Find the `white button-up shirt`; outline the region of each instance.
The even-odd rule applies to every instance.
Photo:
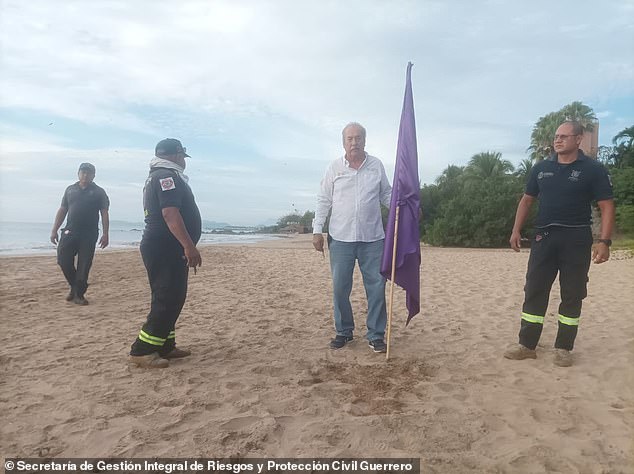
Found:
[[[384,232],[381,215],[380,204],[389,206],[391,197],[391,187],[388,181],[383,165],[379,159],[366,153],[366,158],[358,170],[349,166],[349,162],[343,157],[339,158],[330,164],[322,180],[318,195],[313,228],[313,234],[322,233],[328,213],[332,209],[329,225],[329,234],[336,240],[346,242],[373,242],[384,238]]]

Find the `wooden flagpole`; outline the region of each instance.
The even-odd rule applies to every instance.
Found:
[[[400,206],[396,206],[395,220],[393,244],[392,261],[391,276],[391,280],[389,298],[389,305],[387,327],[387,343],[386,360],[389,360],[390,350],[391,322],[392,318],[393,306],[393,301],[394,283],[396,263],[396,256],[398,232]]]

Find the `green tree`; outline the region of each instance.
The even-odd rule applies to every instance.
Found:
[[[634,126],[630,126],[617,134],[612,140],[615,145],[621,145],[619,144],[625,145],[630,150],[634,145]]]
[[[514,170],[514,168],[510,161],[502,159],[502,153],[489,151],[487,152],[482,152],[475,155],[471,158],[464,172],[464,178],[467,180],[480,180],[507,175]]]
[[[300,220],[300,224],[306,227],[307,228],[312,230],[312,223],[315,216],[315,213],[312,211],[306,211]]]
[[[574,120],[580,122],[585,131],[592,132],[597,119],[592,108],[578,101],[576,101],[565,106],[558,111],[550,113],[540,118],[533,128],[531,136],[530,145],[528,149],[531,159],[535,161],[540,161],[548,157],[553,151],[553,138],[558,127],[563,122],[569,120]]]
[[[560,111],[564,121],[568,120],[573,120],[579,122],[587,132],[592,132],[597,121],[597,119],[592,108],[579,101],[575,101],[568,105],[563,107]]]
[[[624,129],[612,138],[613,146],[600,146],[597,159],[608,167],[612,178],[614,198],[616,209],[616,232],[628,237],[634,237],[634,125]]]
[[[435,181],[438,186],[442,186],[451,184],[457,181],[460,177],[464,171],[464,167],[453,165],[449,165],[441,174]]]
[[[613,153],[613,166],[617,168],[623,168],[634,167],[634,126],[630,126],[617,134],[613,139],[614,148]]]
[[[420,233],[422,241],[427,241],[427,234],[430,228],[432,227],[435,220],[441,212],[442,198],[440,190],[438,185],[433,184],[431,185],[423,185],[420,191],[420,201],[423,214],[423,218],[420,223]]]
[[[443,206],[459,193],[463,185],[463,177],[464,167],[454,165],[450,165],[435,179],[435,184],[422,186],[420,193],[420,201],[423,214],[423,218],[420,224],[420,231],[421,239],[427,242],[429,230],[431,229],[437,217],[442,216],[443,210]]]
[[[531,143],[528,149],[530,152],[530,158],[534,161],[540,161],[548,157],[553,152],[553,137],[557,128],[564,120],[558,112],[552,112],[540,118],[533,128],[531,136]]]
[[[522,182],[526,182],[532,170],[533,165],[533,161],[530,159],[523,159],[518,166],[515,172],[515,176],[517,176]]]
[[[513,224],[516,207],[524,185],[515,177],[510,175],[502,175],[473,181],[450,200],[441,206],[441,215],[436,218],[427,232],[427,239],[432,245],[466,247],[504,247],[508,245],[509,234]]]
[[[305,226],[307,229],[312,230],[312,224],[315,214],[313,211],[307,211],[302,215],[296,212],[291,213],[286,215],[279,218],[275,226],[273,226],[273,232],[276,232],[285,227],[292,224],[297,224]]]
[[[597,160],[607,167],[610,168],[614,166],[614,156],[616,147],[602,145],[598,147],[597,156]]]
[[[291,213],[281,217],[278,219],[277,224],[278,228],[282,228],[289,225],[294,224],[300,224],[302,217],[300,214],[295,213]]]
[[[619,233],[630,237],[634,237],[634,167],[626,168],[615,168],[611,170],[611,173],[616,211],[616,226]]]

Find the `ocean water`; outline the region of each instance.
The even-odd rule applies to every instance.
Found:
[[[55,254],[57,248],[49,240],[52,223],[34,223],[0,222],[0,257],[4,256],[38,254]],[[113,221],[110,225],[108,249],[137,248],[141,240],[143,223],[129,223]],[[199,244],[250,243],[279,238],[273,235],[248,233],[242,234],[219,234],[203,233]],[[210,229],[203,229],[204,232],[210,232]]]

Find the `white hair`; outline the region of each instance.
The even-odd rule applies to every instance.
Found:
[[[346,139],[345,138],[345,131],[350,127],[354,126],[360,128],[364,141],[366,138],[366,130],[360,123],[356,122],[350,122],[343,128],[342,133],[342,138]]]

